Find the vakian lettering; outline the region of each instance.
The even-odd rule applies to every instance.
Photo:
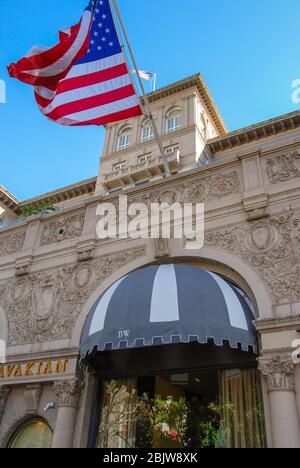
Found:
[[[0,379],[10,379],[25,377],[30,377],[47,375],[52,374],[65,374],[68,370],[68,358],[63,360],[51,361],[52,360],[36,362],[32,361],[24,363],[18,363],[2,365],[0,367]]]

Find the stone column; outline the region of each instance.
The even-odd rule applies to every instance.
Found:
[[[7,386],[0,386],[0,425],[3,417],[6,403],[8,397],[11,389]]]
[[[77,377],[73,379],[65,380],[55,382],[53,387],[54,393],[59,397],[58,406],[58,411],[52,446],[52,448],[73,448],[74,435],[81,393],[83,386],[82,379]]]
[[[295,366],[292,361],[290,356],[276,356],[269,358],[261,358],[259,367],[266,381],[269,395],[271,422],[271,427],[273,438],[273,448],[300,448],[300,426],[296,400],[295,385]]]

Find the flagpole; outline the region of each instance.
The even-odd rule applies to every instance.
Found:
[[[125,27],[122,17],[121,12],[119,8],[116,0],[109,0],[113,3],[115,11],[118,17],[119,21],[124,37],[126,41],[131,58],[137,77],[142,93],[144,101],[144,104],[146,108],[146,114],[150,121],[152,126],[155,138],[159,147],[167,178],[171,173],[166,155],[165,150],[160,138],[153,115],[150,106],[141,78],[139,74],[137,65],[130,42]],[[116,28],[118,25],[116,21]],[[124,49],[125,56],[126,53]]]

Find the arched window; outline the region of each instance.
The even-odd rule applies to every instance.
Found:
[[[34,448],[38,449],[43,448],[51,448],[52,444],[53,433],[47,422],[40,418],[32,419],[28,420],[24,423],[16,430],[9,443],[7,448]]]
[[[127,126],[121,129],[118,136],[117,149],[117,151],[121,151],[127,149],[130,145],[130,139],[132,128],[133,127]]]
[[[172,108],[166,115],[166,131],[167,133],[171,133],[175,132],[181,128],[182,124],[181,109],[178,107],[174,108]]]
[[[147,120],[142,124],[141,135],[141,143],[146,142],[151,140],[155,137],[154,136],[153,128],[149,120]]]

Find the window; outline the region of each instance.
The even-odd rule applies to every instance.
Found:
[[[124,161],[113,165],[113,169],[112,167],[113,172],[118,172],[125,169],[127,167],[126,162],[127,161]]]
[[[179,108],[172,108],[166,115],[166,132],[168,133],[172,133],[180,129],[182,125],[181,113],[181,109]]]
[[[165,149],[166,156],[170,156],[174,154],[178,151],[179,151],[179,146],[177,145],[173,145],[171,146],[170,146],[166,148]]]
[[[32,419],[25,423],[16,431],[11,440],[8,446],[10,448],[34,448],[38,449],[43,448],[51,448],[52,444],[53,433],[51,429],[45,421],[41,419]]]
[[[153,129],[151,125],[152,124],[148,124],[144,126],[143,125],[142,130],[141,141],[144,142],[149,141],[154,138],[154,134]]]
[[[176,131],[180,129],[181,127],[181,117],[179,116],[175,116],[177,117],[172,117],[167,120],[167,133],[171,133]]]
[[[263,406],[259,374],[256,368],[247,369],[200,371],[177,374],[163,374],[139,378],[129,378],[121,380],[104,381],[103,386],[101,415],[98,435],[97,448],[157,448],[188,449],[217,448],[261,448],[266,447]]]
[[[152,157],[151,152],[150,154],[146,154],[138,157],[138,160],[137,162],[140,166],[140,164],[144,164],[151,160],[151,155]]]
[[[127,128],[123,128],[119,133],[117,147],[117,151],[121,151],[127,149],[130,145],[130,143],[131,127],[125,127]]]

